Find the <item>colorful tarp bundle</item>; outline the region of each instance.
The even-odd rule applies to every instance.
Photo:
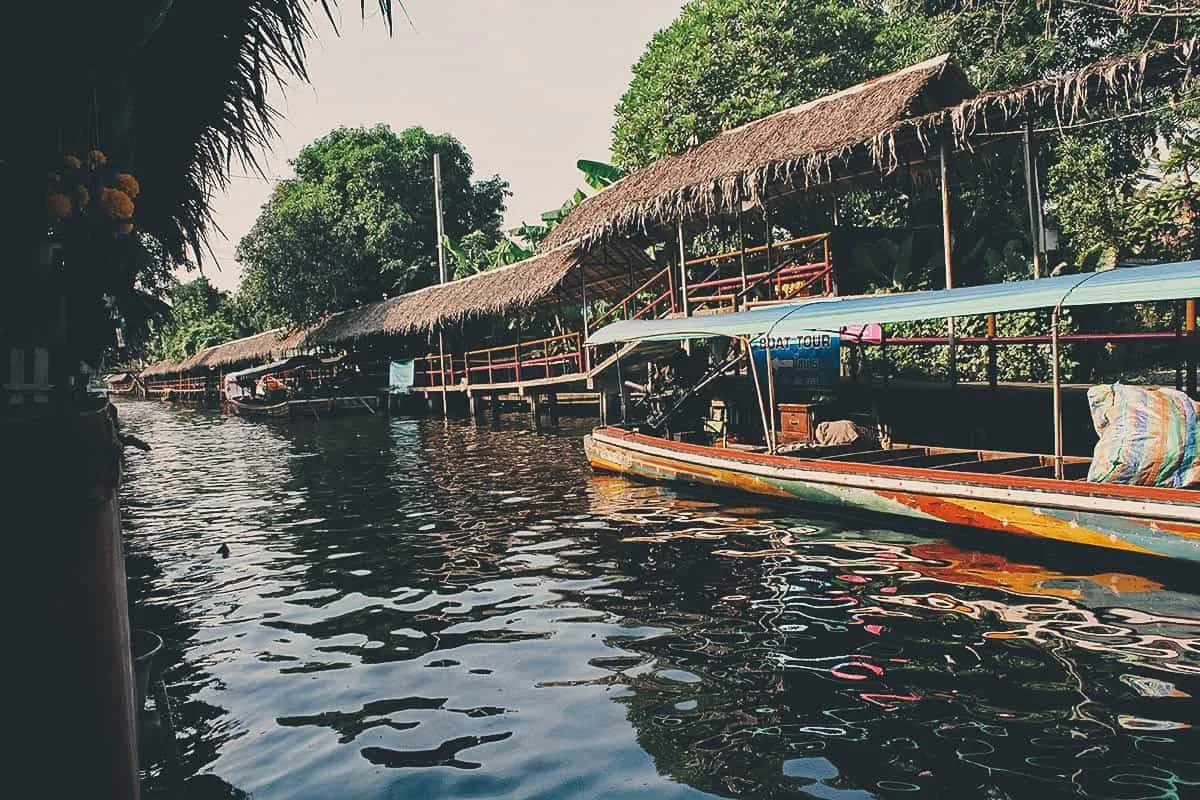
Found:
[[[1094,426],[1099,436],[1088,476],[1088,481],[1176,488],[1200,485],[1200,408],[1184,393],[1170,389],[1153,389],[1116,384],[1092,387],[1087,395]]]

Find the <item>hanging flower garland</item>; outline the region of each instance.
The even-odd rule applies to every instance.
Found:
[[[52,228],[78,220],[90,219],[99,220],[119,235],[130,235],[134,229],[135,200],[141,191],[139,183],[132,174],[118,171],[111,166],[105,153],[98,149],[92,149],[87,155],[87,167],[82,158],[69,154],[64,156],[60,167],[49,173],[49,188],[47,198],[47,213]],[[93,205],[92,201],[94,193],[98,201]]]

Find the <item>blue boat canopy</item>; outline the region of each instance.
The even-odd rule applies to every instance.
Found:
[[[743,312],[656,320],[626,320],[606,326],[591,334],[587,343],[593,345],[642,340],[676,340],[717,336],[757,338],[763,336],[780,337],[813,331],[835,331],[854,326],[1064,307],[1158,301],[1200,297],[1200,260],[1176,263],[1119,268],[1106,271],[931,291],[838,298],[823,298],[770,306]]]

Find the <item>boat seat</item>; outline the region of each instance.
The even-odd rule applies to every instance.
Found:
[[[887,463],[915,456],[923,456],[928,454],[928,449],[923,447],[901,447],[888,450],[872,450],[828,456],[825,460],[862,463]]]
[[[951,464],[937,468],[949,471],[994,474],[1007,474],[1014,470],[1025,469],[1042,466],[1042,456],[1016,456],[982,460],[975,462]]]
[[[896,460],[887,463],[891,466],[899,466],[919,468],[936,468],[948,465],[960,465],[980,462],[979,454],[972,452],[953,452],[945,453],[918,455],[912,455]]]

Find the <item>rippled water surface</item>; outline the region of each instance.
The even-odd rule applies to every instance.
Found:
[[[129,455],[123,500],[135,625],[158,630],[167,642],[165,674],[179,736],[178,764],[151,755],[151,785],[160,796],[287,798],[817,797],[1158,798],[1200,796],[1200,583],[1191,571],[1131,563],[1086,551],[994,542],[986,552],[948,540],[817,518],[699,489],[667,489],[592,473],[582,456],[581,426],[539,436],[522,429],[370,417],[269,425],[149,403],[124,403],[121,419],[154,450]]]

